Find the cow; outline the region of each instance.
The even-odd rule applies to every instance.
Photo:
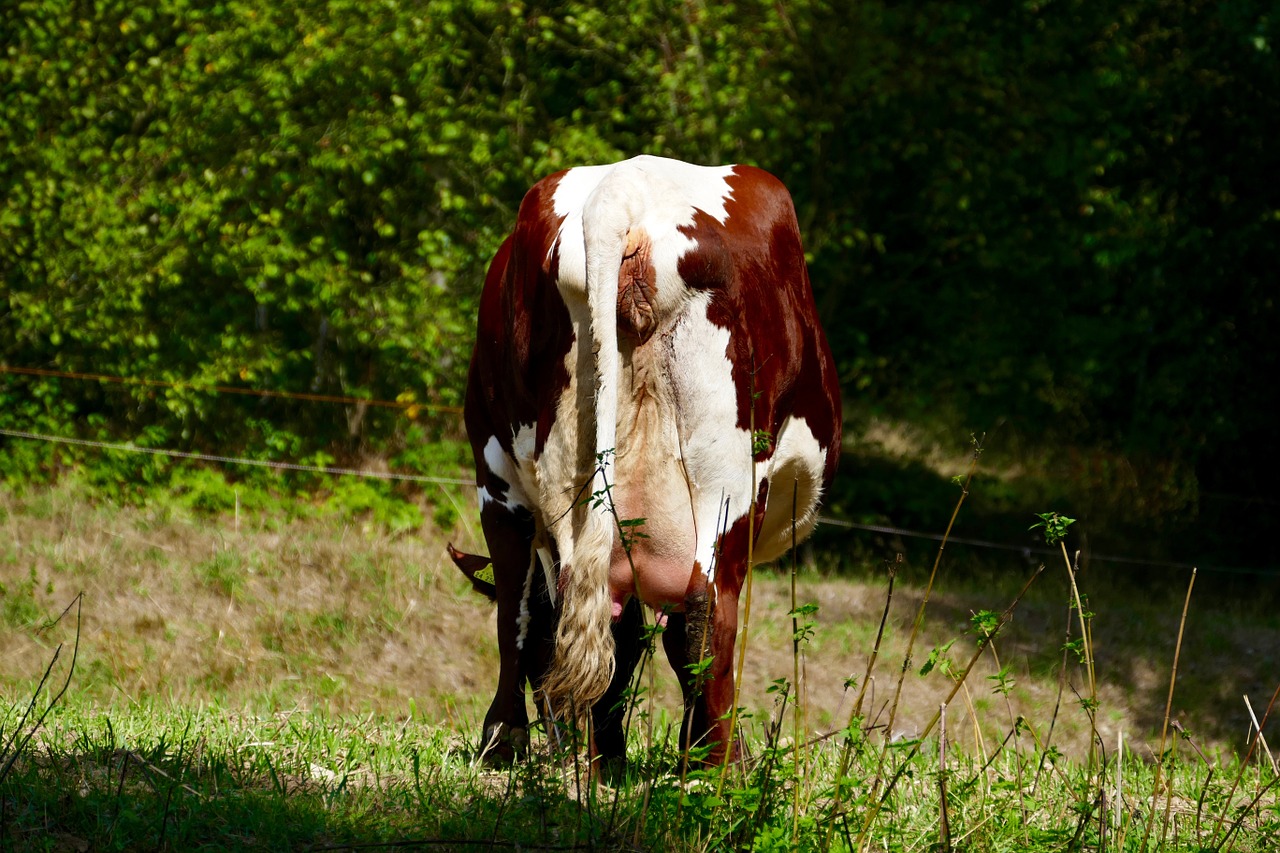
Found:
[[[529,190],[485,277],[465,401],[465,424],[474,455],[482,528],[490,557],[449,552],[475,587],[497,601],[498,689],[484,720],[482,748],[488,761],[508,761],[528,748],[526,681],[551,713],[591,710],[594,757],[625,759],[620,700],[638,659],[644,620],[641,605],[654,609],[686,705],[680,743],[707,745],[707,763],[723,763],[735,756],[727,716],[734,699],[733,655],[740,593],[749,565],[774,559],[813,530],[821,494],[834,476],[840,449],[842,417],[836,367],[818,320],[792,199],[778,178],[744,164],[709,168],[651,155],[612,164],[571,168],[541,180]],[[492,560],[492,582],[480,570]]]

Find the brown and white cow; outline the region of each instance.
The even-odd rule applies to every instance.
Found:
[[[625,749],[618,700],[638,659],[642,603],[666,615],[663,645],[683,688],[687,714],[681,740],[706,741],[713,762],[727,760],[738,600],[748,563],[774,559],[812,530],[820,495],[834,473],[840,448],[841,410],[835,366],[816,314],[793,204],[779,180],[750,166],[705,167],[646,155],[612,165],[574,168],[546,178],[527,192],[513,232],[498,250],[485,279],[464,415],[475,458],[482,524],[493,565],[492,588],[475,577],[483,559],[451,552],[477,588],[496,597],[500,669],[497,693],[484,721],[484,747],[491,758],[508,759],[527,744],[526,681],[555,708],[592,706],[595,749],[604,758],[622,757]],[[695,686],[688,664],[711,658],[701,684]]]

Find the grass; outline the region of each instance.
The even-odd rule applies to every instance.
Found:
[[[692,773],[682,786],[672,767],[678,756],[669,740],[649,748],[636,741],[628,774],[611,786],[594,786],[576,777],[574,766],[540,756],[505,772],[480,769],[472,760],[474,748],[450,728],[425,721],[304,711],[248,716],[217,706],[144,706],[107,713],[73,699],[51,712],[0,784],[4,813],[0,845],[14,850],[251,849],[342,849],[396,847],[463,849],[733,849],[854,848],[874,800],[870,786],[879,753],[873,739],[858,739],[843,787],[843,808],[831,817],[838,746],[830,740],[813,744],[802,768],[790,764],[793,752],[776,737],[778,719],[748,721],[748,734],[757,751],[744,771],[733,770],[719,795],[714,771]],[[1041,755],[1006,750],[986,761],[953,748],[942,771],[937,738],[931,738],[912,754],[904,744],[889,751],[889,766],[900,778],[867,834],[872,849],[929,850],[940,845],[941,785],[946,782],[946,811],[955,849],[1139,849],[1138,840],[1151,824],[1160,849],[1272,850],[1280,837],[1272,774],[1259,765],[1214,767],[1183,760],[1172,764],[1154,810],[1149,807],[1153,767],[1131,755],[1110,761],[1102,782],[1080,764],[1056,758],[1037,773]],[[4,717],[8,735],[16,718],[16,708]],[[1124,793],[1124,809],[1114,809],[1116,791]],[[797,820],[791,806],[803,804]]]
[[[721,781],[712,773],[675,774],[678,694],[665,662],[646,669],[655,675],[632,731],[631,767],[612,787],[589,785],[542,746],[536,759],[501,773],[474,767],[475,738],[497,674],[490,609],[447,562],[443,541],[474,547],[467,530],[380,524],[359,513],[206,512],[170,501],[135,507],[88,502],[74,485],[18,493],[0,489],[0,749],[0,849],[348,849],[357,845],[632,849],[821,848],[1002,850],[1274,849],[1280,841],[1275,772],[1261,744],[1252,742],[1242,695],[1248,695],[1272,744],[1280,741],[1266,707],[1280,654],[1280,623],[1263,595],[1245,602],[1200,586],[1182,619],[1187,577],[1144,586],[1086,572],[1077,580],[1088,611],[1097,684],[1096,729],[1088,711],[1088,675],[1061,647],[1081,630],[1065,566],[1051,564],[1020,599],[1009,623],[988,644],[981,630],[1013,600],[1034,570],[1015,555],[1000,563],[958,559],[948,549],[906,667],[904,662],[925,590],[910,562],[896,580],[883,635],[876,631],[886,607],[887,579],[875,565],[849,578],[802,571],[795,585],[783,568],[758,572],[741,703],[752,758]],[[1174,646],[1183,631],[1168,741],[1161,750]],[[860,726],[841,732],[864,686]],[[80,623],[60,612],[82,591]],[[59,645],[63,650],[42,689],[38,683]],[[868,680],[862,677],[874,646],[878,661]],[[796,657],[797,617],[808,623]],[[67,692],[55,703],[51,697],[70,674]]]

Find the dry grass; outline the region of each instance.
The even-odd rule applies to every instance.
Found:
[[[439,534],[397,537],[353,519],[285,520],[242,516],[237,530],[233,517],[200,517],[165,508],[89,506],[62,489],[20,500],[6,498],[3,526],[6,552],[0,559],[0,579],[14,599],[25,593],[35,606],[23,606],[3,627],[13,638],[0,658],[0,678],[14,687],[38,671],[66,625],[46,633],[35,616],[55,615],[76,592],[86,592],[78,688],[111,702],[160,697],[179,703],[217,701],[267,710],[321,704],[334,710],[408,714],[410,699],[442,720],[457,712],[472,716],[497,661],[490,643],[490,608],[474,596],[447,560]]]
[[[399,537],[360,519],[337,515],[289,520],[282,514],[199,516],[170,506],[126,507],[86,504],[73,488],[57,487],[16,496],[0,490],[0,582],[4,587],[0,627],[0,686],[9,697],[29,692],[56,644],[70,638],[72,626],[43,627],[79,591],[85,592],[80,656],[72,692],[103,707],[157,700],[183,707],[211,703],[265,713],[311,708],[440,722],[475,737],[497,676],[492,606],[475,595],[444,554],[445,540],[477,549],[465,530],[424,529]],[[1158,738],[1184,579],[1171,577],[1167,590],[1145,591],[1087,576],[1083,582],[1094,613],[1100,689],[1099,730],[1109,747],[1122,729],[1133,749],[1150,754]],[[1173,713],[1204,747],[1242,750],[1247,732],[1241,694],[1265,703],[1280,655],[1280,623],[1262,611],[1220,600],[1206,608],[1193,599]],[[842,726],[850,707],[844,679],[862,674],[884,603],[884,584],[872,569],[857,580],[803,573],[798,599],[819,605],[805,659],[808,730],[814,734]],[[992,575],[952,583],[945,563],[906,682],[894,737],[918,733],[951,686],[945,673],[916,674],[929,650],[957,638],[950,656],[961,662],[974,647],[968,619],[975,610],[1003,610],[1030,571],[1016,556]],[[1054,712],[1064,630],[1068,620],[1066,570],[1050,565],[995,645],[1002,663],[1013,668],[1011,708],[1045,738]],[[766,688],[792,671],[789,579],[766,569],[758,577],[743,704],[763,721],[774,703]],[[1014,724],[987,677],[997,670],[989,652],[968,680],[968,701],[949,710],[948,732],[963,750],[993,751]],[[899,582],[868,705],[870,723],[882,723],[921,590]],[[1077,755],[1088,747],[1088,721],[1068,687],[1058,713],[1052,742]],[[677,719],[677,690],[665,662],[659,664],[656,697],[667,722]]]

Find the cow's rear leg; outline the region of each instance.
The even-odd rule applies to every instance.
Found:
[[[606,692],[592,708],[592,739],[590,752],[594,769],[609,775],[620,771],[625,764],[626,734],[624,727],[628,702],[627,689],[641,652],[641,638],[644,626],[641,603],[633,597],[625,607],[620,618],[612,627],[616,650],[614,675]]]
[[[690,658],[697,659],[697,654],[690,654],[687,644],[688,635],[686,613],[676,612],[668,615],[666,628],[662,636],[663,644],[668,660],[677,677],[681,690],[683,703],[682,723],[677,747],[682,755],[698,742],[705,731],[705,724],[697,699],[700,694],[700,687],[689,666]]]
[[[736,591],[729,591],[719,586],[715,602],[709,615],[708,626],[710,635],[706,643],[710,660],[707,666],[698,702],[706,727],[705,743],[711,747],[705,762],[710,765],[724,764],[737,758],[739,744],[733,737],[730,718],[735,696],[734,655],[738,615],[738,601]]]
[[[529,723],[525,688],[526,680],[540,680],[540,645],[546,642],[546,625],[551,619],[540,611],[550,609],[544,595],[537,596],[541,572],[533,555],[534,521],[527,511],[490,503],[482,509],[481,520],[493,563],[499,659],[499,678],[494,698],[485,717],[479,753],[488,764],[505,764],[527,752]]]
[[[703,688],[698,701],[704,710],[706,723],[706,742],[710,747],[706,762],[710,764],[724,764],[737,759],[742,744],[734,735],[731,717],[735,699],[735,647],[737,636],[739,596],[749,569],[749,535],[761,530],[768,499],[768,481],[761,481],[754,505],[754,524],[749,524],[749,518],[740,518],[719,541],[719,559],[711,593],[713,603],[708,614],[709,637],[706,643],[710,659],[706,668]]]
[[[707,690],[716,671],[715,651],[712,632],[716,609],[705,591],[689,594],[685,601],[684,612],[670,614],[663,637],[664,648],[680,684],[684,705],[679,745],[682,756],[691,749],[711,744],[712,748],[704,762],[717,764],[723,761],[723,750],[717,737],[718,728],[707,702]],[[731,648],[726,652],[722,650],[721,657],[731,657]],[[728,692],[732,700],[732,685]]]

